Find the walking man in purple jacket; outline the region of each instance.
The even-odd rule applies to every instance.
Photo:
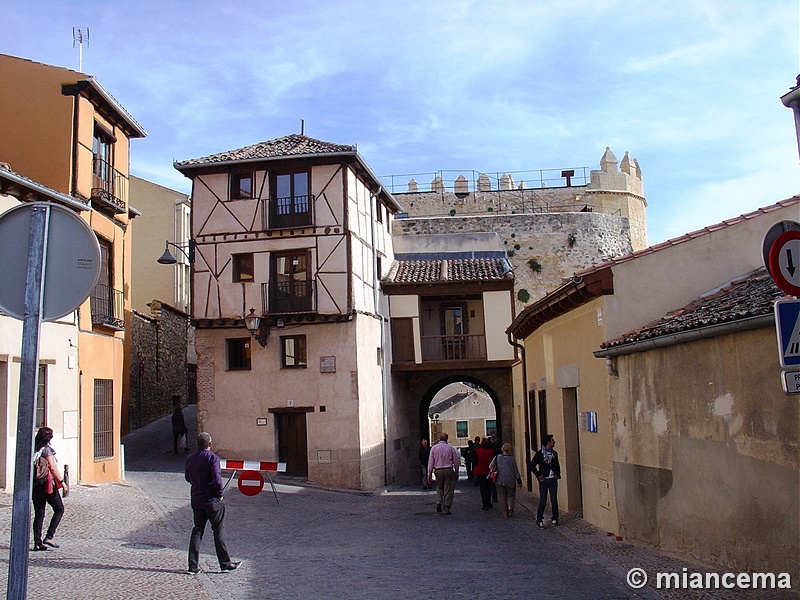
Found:
[[[191,505],[193,512],[194,526],[191,534],[188,558],[188,573],[195,574],[199,572],[199,550],[207,521],[211,523],[217,557],[222,572],[233,571],[241,565],[241,561],[232,561],[225,544],[224,527],[225,506],[223,500],[223,487],[220,470],[220,459],[211,451],[212,439],[208,433],[204,432],[197,435],[197,449],[187,457],[185,469],[185,480],[191,484]]]

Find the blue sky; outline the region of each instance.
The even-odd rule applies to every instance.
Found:
[[[651,244],[769,204],[800,192],[800,171],[792,113],[779,102],[800,72],[800,6],[797,0],[640,0],[543,0],[421,1],[340,0],[248,1],[98,1],[7,0],[3,7],[0,52],[73,69],[78,69],[78,50],[72,47],[72,27],[89,27],[91,39],[83,54],[83,69],[101,82],[149,132],[148,138],[132,142],[131,173],[188,193],[190,182],[171,167],[173,163],[299,132],[302,118],[306,135],[337,143],[354,144],[377,175],[431,173],[440,170],[503,172],[582,167],[597,169],[606,145],[621,159],[625,151],[637,158],[643,171]]]

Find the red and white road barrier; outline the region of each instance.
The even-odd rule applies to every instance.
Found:
[[[282,472],[286,471],[286,462],[251,461],[224,459],[220,459],[220,465],[221,469],[238,470],[271,471]]]

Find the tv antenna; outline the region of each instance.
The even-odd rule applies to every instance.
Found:
[[[83,72],[82,64],[83,46],[85,42],[88,48],[89,38],[89,28],[79,28],[73,27],[73,49],[77,45],[79,49],[79,72]]]

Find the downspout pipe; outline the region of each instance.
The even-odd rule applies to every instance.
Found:
[[[528,467],[531,460],[531,432],[526,430],[530,422],[528,411],[528,388],[527,367],[526,354],[524,345],[517,342],[510,332],[507,332],[507,339],[509,344],[519,351],[522,365],[523,397],[523,403],[525,423],[525,467],[527,486],[527,492],[533,492],[532,481]]]
[[[390,485],[388,458],[388,411],[386,369],[386,341],[385,326],[386,320],[380,309],[380,298],[377,247],[376,246],[376,213],[378,209],[378,197],[381,191],[380,185],[377,190],[371,193],[370,210],[371,214],[371,240],[372,252],[374,309],[376,317],[380,320],[381,380],[382,411],[383,415],[382,423],[383,435],[384,486]]]

